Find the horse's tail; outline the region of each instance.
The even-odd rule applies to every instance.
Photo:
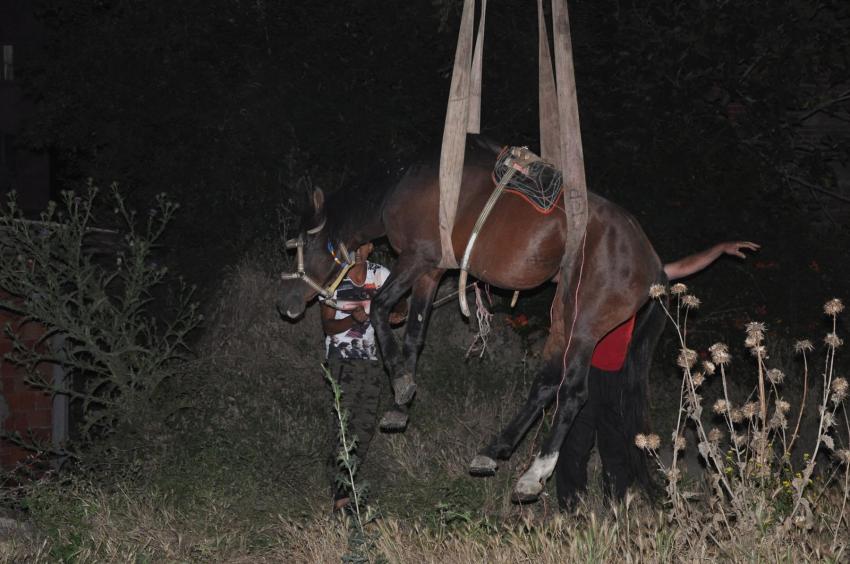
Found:
[[[650,468],[651,462],[646,453],[635,446],[634,440],[637,433],[648,433],[650,429],[648,409],[649,401],[649,375],[654,352],[666,322],[666,315],[658,302],[653,298],[638,312],[628,355],[622,373],[625,379],[625,386],[621,400],[624,428],[627,437],[629,458],[632,474],[640,486],[644,488],[652,498],[658,494],[658,487],[651,477]],[[666,282],[666,277],[661,282]]]

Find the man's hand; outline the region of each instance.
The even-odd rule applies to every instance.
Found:
[[[757,251],[760,247],[760,245],[749,241],[731,241],[720,244],[723,252],[723,253],[744,259],[747,255],[741,249],[747,249],[751,251]]]
[[[351,311],[351,317],[358,323],[365,323],[369,318],[369,314],[365,310],[362,305],[358,305],[355,309]]]

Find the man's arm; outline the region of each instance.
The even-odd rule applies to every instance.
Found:
[[[753,251],[757,251],[761,245],[752,242],[744,241],[730,241],[717,244],[710,248],[703,251],[664,265],[664,270],[669,280],[674,280],[685,277],[700,271],[707,267],[723,254],[727,254],[742,258],[746,258],[746,254],[741,249],[747,249]]]
[[[358,306],[346,317],[339,319],[335,319],[335,309],[323,303],[321,305],[321,319],[323,331],[327,335],[334,335],[348,331],[357,324],[364,323],[369,317],[362,306]]]

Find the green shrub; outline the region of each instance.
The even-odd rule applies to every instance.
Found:
[[[66,394],[75,405],[74,440],[62,448],[60,454],[79,456],[86,445],[120,431],[145,429],[150,406],[163,384],[176,377],[189,352],[186,339],[202,319],[192,298],[192,290],[179,281],[176,285],[167,283],[167,269],[156,262],[156,246],[179,206],[160,194],[145,218],[128,209],[114,184],[112,190],[114,212],[122,232],[97,228],[98,190],[90,181],[84,193],[63,192],[60,205],[52,202],[39,221],[24,220],[12,195],[0,215],[0,252],[4,265],[0,273],[1,307],[19,315],[21,321],[4,327],[15,346],[5,359],[27,369],[28,384],[55,394]],[[44,327],[44,335],[36,342],[24,340],[21,329],[30,322]],[[44,365],[60,365],[67,376],[59,385],[38,369]]]

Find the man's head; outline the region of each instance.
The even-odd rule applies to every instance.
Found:
[[[366,262],[374,247],[373,242],[367,242],[357,248],[355,254],[355,264],[362,263]]]

